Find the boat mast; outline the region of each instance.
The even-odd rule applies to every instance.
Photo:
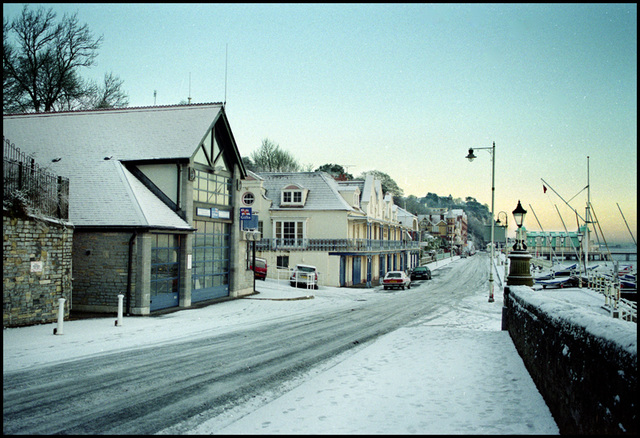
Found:
[[[637,246],[637,243],[631,231],[624,215],[622,212],[621,208],[620,208],[618,203],[616,203],[620,212],[622,216],[626,226],[633,240],[635,245]]]
[[[585,231],[585,259],[584,264],[585,268],[585,272],[588,272],[589,243],[589,224],[591,223],[590,210],[590,192],[589,169],[589,156],[587,156],[587,201],[585,215],[586,220],[585,221],[586,230]]]

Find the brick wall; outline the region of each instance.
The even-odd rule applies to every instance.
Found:
[[[575,306],[568,303],[554,305],[553,311],[546,311],[526,300],[527,294],[540,293],[522,286],[505,288],[503,315],[503,329],[508,330],[514,344],[538,389],[545,400],[562,434],[637,434],[637,326],[633,323],[618,320],[605,315],[594,315],[589,327],[597,327],[599,334],[595,334],[581,322],[579,317],[574,320],[571,315],[575,314]]]
[[[70,223],[50,221],[28,217],[24,218],[10,217],[4,213],[3,218],[3,327],[12,327],[52,322],[57,321],[59,298],[65,298],[65,317],[68,317],[72,292],[71,278],[72,268],[72,255],[73,227]]]

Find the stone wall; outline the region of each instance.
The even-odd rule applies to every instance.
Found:
[[[106,232],[77,230],[74,237],[73,247],[74,257],[74,281],[73,310],[87,312],[117,312],[118,294],[127,295],[127,281],[129,273],[129,241],[132,236],[132,232]],[[133,291],[135,285],[136,269],[133,268],[131,275],[132,301],[135,297]],[[136,249],[132,255],[132,261],[134,268],[136,264]]]
[[[67,222],[26,217],[12,217],[3,213],[3,327],[12,327],[52,322],[57,321],[58,314],[59,298],[65,298],[65,317],[68,317],[71,303],[72,289],[71,279],[72,271],[72,256],[73,226]]]
[[[637,434],[637,326],[633,323],[617,320],[605,315],[593,315],[593,318],[576,317],[576,307],[568,303],[540,306],[532,296],[538,292],[523,286],[505,288],[503,315],[503,329],[508,330],[514,344],[538,389],[545,400],[562,434]]]

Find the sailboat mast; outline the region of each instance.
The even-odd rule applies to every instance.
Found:
[[[589,224],[591,223],[590,210],[590,195],[589,160],[589,156],[587,156],[587,200],[585,216],[586,217],[585,226],[586,224],[585,237],[585,259],[584,263],[585,269],[586,273],[588,268],[589,250]]]
[[[622,212],[621,208],[620,208],[618,203],[616,203],[625,223],[626,226],[632,238],[635,245],[637,246],[637,243],[631,231],[624,215]]]

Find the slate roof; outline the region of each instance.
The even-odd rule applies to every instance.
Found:
[[[132,108],[71,112],[10,115],[3,117],[3,136],[24,152],[31,155],[39,165],[58,175],[67,177],[70,181],[69,219],[76,226],[174,228],[186,230],[191,229],[190,225],[163,203],[129,172],[121,162],[130,160],[187,159],[193,154],[205,135],[223,111],[221,103],[177,106]],[[62,158],[56,162],[51,162],[55,158]]]
[[[302,210],[298,207],[280,207],[280,194],[282,189],[292,184],[296,184],[302,188],[309,190],[304,210],[342,210],[350,212],[362,212],[350,206],[339,193],[340,188],[338,184],[331,176],[324,172],[297,172],[293,173],[285,172],[262,172],[257,175],[264,179],[263,187],[266,189],[266,196],[273,201],[271,210]]]

